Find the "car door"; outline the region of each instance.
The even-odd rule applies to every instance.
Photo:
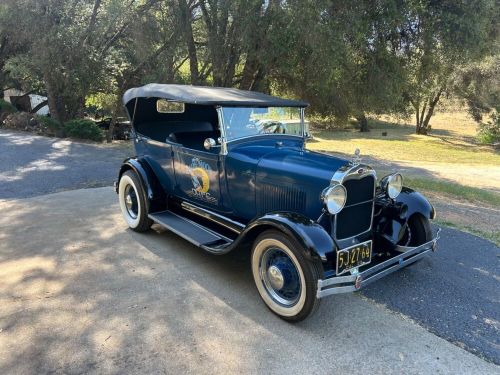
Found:
[[[172,149],[174,156],[174,165],[176,182],[175,193],[178,196],[189,201],[217,210],[221,204],[220,177],[220,169],[219,154],[192,149],[179,145],[173,145]]]

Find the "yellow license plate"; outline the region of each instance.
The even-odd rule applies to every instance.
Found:
[[[359,244],[355,245],[349,248],[340,250],[337,253],[337,270],[336,274],[339,275],[349,271],[353,269],[367,264],[371,262],[372,244],[372,240]]]

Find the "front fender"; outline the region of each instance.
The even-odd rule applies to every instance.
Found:
[[[395,198],[396,203],[405,204],[407,207],[405,218],[407,220],[414,214],[418,213],[432,221],[435,217],[435,209],[427,199],[421,194],[407,187],[403,187],[402,191],[396,199]]]
[[[404,234],[408,220],[414,215],[419,214],[430,220],[435,219],[435,209],[423,195],[409,188],[404,187],[398,197],[393,201],[388,201],[388,198],[384,198],[378,203],[381,207],[381,212],[375,219],[375,236],[380,248],[387,249],[391,249],[395,247]]]
[[[304,250],[304,255],[309,259],[314,260],[327,261],[327,253],[331,253],[334,249],[335,245],[332,239],[322,226],[308,218],[299,214],[290,212],[279,212],[267,214],[252,221],[248,224],[235,242],[249,242],[254,240],[262,231],[269,229],[276,229],[295,239],[300,244]]]

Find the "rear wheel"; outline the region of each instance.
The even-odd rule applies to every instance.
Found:
[[[316,311],[320,301],[316,296],[318,280],[321,276],[321,264],[306,259],[298,243],[278,231],[266,231],[257,238],[253,246],[251,262],[254,281],[261,297],[269,309],[283,319],[295,322],[303,320]]]
[[[124,218],[130,228],[137,232],[143,232],[148,230],[154,222],[148,217],[148,208],[146,196],[141,180],[135,172],[131,170],[127,170],[120,178],[118,191],[120,207]]]

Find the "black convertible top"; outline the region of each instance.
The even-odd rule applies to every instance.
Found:
[[[308,103],[301,101],[290,100],[272,96],[257,92],[241,90],[233,88],[228,88],[171,84],[161,84],[153,83],[144,86],[130,89],[126,91],[123,97],[123,101],[124,105],[137,98],[161,98],[185,103],[203,105],[240,106],[287,107],[307,107]]]

